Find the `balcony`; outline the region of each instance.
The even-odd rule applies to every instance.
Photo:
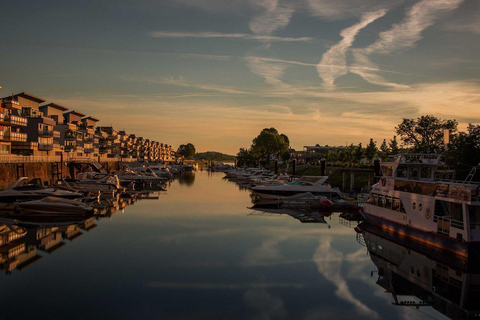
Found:
[[[67,132],[65,135],[65,140],[72,141],[76,140],[76,133],[71,132]]]
[[[10,115],[0,114],[0,125],[15,126],[27,126],[28,119],[27,118],[15,115]]]
[[[2,131],[0,137],[0,139],[5,141],[9,141],[26,142],[27,140],[27,135],[26,133],[22,133],[6,131]]]
[[[42,129],[41,128],[38,132],[38,135],[42,137],[53,137],[54,135],[54,131],[52,130],[50,130],[46,128]]]
[[[38,144],[38,150],[43,151],[49,151],[53,150],[53,145],[51,144]]]
[[[76,150],[76,146],[74,145],[66,145],[64,148],[65,152],[69,152],[74,151]]]
[[[61,133],[60,135],[60,131],[53,131],[53,137],[58,139],[59,137],[60,139]]]
[[[84,148],[84,152],[87,153],[93,153],[94,152],[94,148]]]

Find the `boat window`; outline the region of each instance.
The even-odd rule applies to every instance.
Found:
[[[470,219],[470,228],[473,229],[480,229],[480,206],[468,206],[468,210]]]
[[[418,173],[418,172],[417,168],[410,167],[409,170],[408,178],[409,177],[411,179],[417,179],[419,178]]]
[[[392,204],[392,210],[401,211],[401,204],[400,199],[396,198],[394,198]]]
[[[398,167],[396,171],[396,176],[400,178],[406,178],[407,176],[407,171],[406,167]]]
[[[381,168],[383,169],[382,170],[383,176],[388,177],[392,177],[393,175],[393,170],[391,166],[385,166]]]
[[[431,167],[423,166],[421,169],[421,178],[427,178],[425,179],[431,178],[432,173],[432,169]]]
[[[385,197],[385,203],[384,207],[390,209],[392,208],[392,198],[390,197]]]
[[[385,197],[383,195],[379,195],[378,198],[378,206],[384,207],[385,201]]]
[[[377,194],[373,194],[372,197],[372,204],[377,206],[378,204],[378,196]]]

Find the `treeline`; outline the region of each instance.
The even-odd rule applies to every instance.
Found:
[[[480,161],[480,125],[469,124],[465,132],[458,132],[458,124],[457,120],[441,119],[429,114],[415,119],[404,119],[395,129],[396,135],[391,139],[386,139],[379,145],[372,138],[365,148],[361,143],[344,147],[332,148],[324,154],[328,162],[341,162],[351,165],[359,163],[370,163],[373,159],[378,158],[385,160],[391,155],[402,153],[435,153],[444,154],[447,158],[448,164],[459,170],[478,165]],[[289,160],[289,138],[283,134],[279,134],[275,128],[263,129],[257,137],[253,139],[251,147],[247,149],[241,148],[237,155],[237,161],[240,166],[245,165],[266,164],[275,159]]]

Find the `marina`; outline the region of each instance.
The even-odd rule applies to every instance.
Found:
[[[423,254],[439,262],[427,264],[429,272],[439,272],[447,268],[453,278],[461,271],[474,276],[462,276],[459,290],[467,290],[468,300],[449,299],[449,308],[440,309],[431,295],[422,292],[434,289],[423,284],[421,293],[417,290],[401,291],[396,287],[387,287],[386,268],[371,252],[380,248],[376,239],[397,239],[397,248],[408,243],[398,242],[398,235],[387,233],[380,228],[357,226],[362,219],[358,211],[340,211],[296,206],[256,208],[251,190],[225,178],[225,173],[201,170],[179,174],[165,184],[166,191],[144,190],[128,196],[104,197],[98,201],[94,212],[84,217],[72,216],[70,220],[20,220],[10,216],[1,217],[2,261],[0,265],[5,274],[1,279],[5,316],[38,317],[38,312],[47,314],[45,318],[59,318],[63,313],[61,309],[52,309],[47,302],[53,299],[60,305],[67,305],[75,311],[74,319],[89,317],[94,309],[95,317],[128,319],[140,315],[147,319],[170,318],[221,318],[242,319],[252,317],[266,317],[292,319],[329,316],[334,313],[343,318],[371,319],[376,318],[400,319],[428,315],[435,318],[452,317],[452,307],[460,314],[473,314],[478,311],[471,304],[478,265],[464,258],[462,263],[433,249]],[[29,299],[35,308],[21,308],[21,299]],[[410,250],[422,249],[414,240]],[[49,295],[39,293],[47,285],[49,289]],[[61,293],[67,288],[76,288],[65,295]],[[388,252],[390,259],[400,255]],[[405,249],[396,249],[409,256]],[[378,237],[365,235],[367,231]],[[396,271],[402,277],[406,277],[402,272]],[[73,306],[71,300],[79,301]]]

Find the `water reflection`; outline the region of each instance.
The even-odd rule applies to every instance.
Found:
[[[249,215],[288,215],[298,220],[302,223],[319,223],[326,224],[330,227],[324,217],[330,217],[332,214],[332,212],[328,212],[312,211],[306,209],[296,208],[266,208],[253,206],[249,209],[255,210]]]
[[[191,186],[194,184],[195,180],[195,173],[193,172],[182,172],[179,178],[179,184],[187,186]]]
[[[375,265],[378,273],[377,284],[392,295],[392,304],[399,307],[420,309],[428,307],[432,307],[437,311],[452,319],[471,319],[480,317],[480,270],[478,262],[470,259],[461,259],[444,251],[439,251],[386,233],[372,225],[364,222],[359,227],[360,234],[359,241],[364,242],[367,247],[372,261]]]
[[[151,193],[144,192],[138,193],[133,197],[127,197],[123,198],[119,196],[111,198],[105,198],[98,201],[96,210],[94,215],[84,219],[60,217],[60,218],[53,216],[48,219],[31,219],[31,217],[19,215],[13,216],[5,215],[0,218],[0,269],[5,271],[7,274],[11,274],[14,269],[22,270],[43,258],[39,253],[51,254],[55,252],[66,245],[66,241],[72,242],[82,236],[86,232],[94,230],[98,225],[94,223],[103,218],[110,218],[117,212],[141,199],[157,199],[159,198]]]

